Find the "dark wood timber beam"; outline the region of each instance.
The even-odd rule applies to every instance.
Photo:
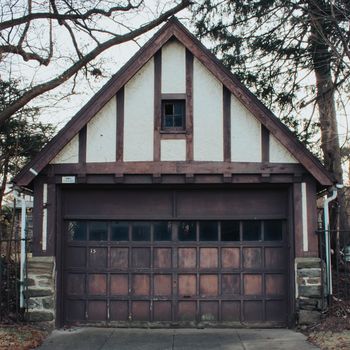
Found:
[[[193,56],[190,51],[186,49],[186,133],[187,137],[186,146],[186,161],[193,161]]]
[[[224,86],[223,87],[223,135],[224,157],[224,161],[227,162],[231,161],[231,94],[229,90]]]
[[[154,146],[153,144],[154,150],[154,161],[160,161],[160,142],[161,120],[161,82],[162,60],[161,49],[156,52],[154,56]]]
[[[117,146],[116,157],[118,162],[122,162],[123,161],[124,137],[124,87],[123,87],[118,91],[117,96]]]
[[[267,165],[262,163],[242,163],[220,162],[197,162],[193,163],[183,162],[129,162],[121,163],[116,162],[112,163],[86,163],[86,173],[89,174],[173,174],[225,174],[226,177],[230,174],[288,174],[299,175],[306,172],[304,168],[300,164],[271,163]],[[54,175],[70,175],[79,174],[81,169],[79,164],[55,164],[49,166],[53,168]]]

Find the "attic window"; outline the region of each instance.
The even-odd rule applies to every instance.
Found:
[[[185,100],[162,100],[162,131],[171,132],[181,132],[185,131]]]

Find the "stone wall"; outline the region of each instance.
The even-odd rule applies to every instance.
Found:
[[[54,257],[33,257],[28,259],[27,266],[28,275],[27,280],[28,289],[25,296],[28,306],[27,319],[32,322],[45,322],[48,326],[53,327],[55,318],[55,262]]]
[[[308,325],[316,322],[320,320],[321,314],[326,309],[327,305],[326,299],[324,297],[326,291],[324,274],[325,269],[323,268],[324,264],[319,258],[303,258],[295,258],[296,280],[296,307],[298,318],[298,325]],[[322,294],[322,284],[324,289]]]

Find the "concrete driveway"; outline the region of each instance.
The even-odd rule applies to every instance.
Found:
[[[304,350],[319,349],[306,341],[306,337],[300,333],[291,330],[281,329],[166,329],[130,329],[102,328],[75,328],[67,330],[56,330],[50,335],[39,349],[42,350],[115,350],[186,350],[200,350],[211,349],[234,350],[275,350],[279,349],[286,350]]]

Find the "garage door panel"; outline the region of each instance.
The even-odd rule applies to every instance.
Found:
[[[178,275],[178,288],[179,296],[182,297],[192,297],[196,295],[197,293],[197,276],[195,275],[191,275],[187,274],[183,275],[179,274],[181,275]]]
[[[240,275],[238,274],[223,274],[221,278],[221,282],[222,286],[221,287],[222,295],[225,296],[230,296],[239,295],[241,294],[240,289]]]
[[[283,296],[285,293],[286,288],[285,281],[285,276],[282,274],[266,274],[265,277],[265,292],[267,296]]]
[[[178,267],[180,268],[187,269],[196,268],[197,266],[197,249],[195,248],[179,248],[178,251]]]
[[[139,321],[149,321],[150,319],[150,302],[148,301],[132,301],[132,320]]]
[[[251,322],[259,322],[263,321],[263,302],[261,301],[244,301],[244,321]]]
[[[67,247],[66,254],[66,264],[71,268],[82,268],[86,267],[86,247],[78,247],[72,246],[74,247]]]
[[[154,259],[153,266],[156,268],[160,269],[164,269],[171,268],[172,266],[172,249],[170,248],[154,248]]]
[[[287,317],[286,307],[286,303],[282,300],[270,300],[266,301],[266,320],[269,321],[276,321],[285,322]]]
[[[218,313],[219,303],[216,301],[204,301],[200,302],[200,317],[201,321],[207,321],[209,322],[218,321]]]
[[[196,319],[197,303],[193,301],[179,301],[178,304],[178,310],[177,319],[181,321],[195,321]]]
[[[221,249],[221,262],[222,268],[239,269],[240,267],[240,248],[226,248],[226,247]]]
[[[171,321],[172,319],[172,303],[169,301],[155,301],[153,304],[154,313],[153,320],[156,321]]]
[[[91,321],[105,321],[107,317],[107,303],[106,301],[96,300],[89,300],[88,303],[88,320]]]
[[[93,246],[92,246],[88,248],[88,258],[89,268],[92,269],[106,269],[107,267],[107,248],[103,247],[104,248]]]
[[[124,220],[125,218],[132,219],[148,218],[152,216],[156,213],[159,218],[168,218],[172,216],[172,191],[165,190],[163,191],[158,190],[136,189],[125,190],[115,189],[91,189],[87,191],[83,189],[72,189],[63,192],[62,200],[63,204],[63,215],[77,216],[86,215],[92,216],[97,218],[102,217],[111,216],[111,218]]]
[[[110,320],[113,321],[127,321],[128,319],[129,314],[128,309],[128,302],[126,301],[111,301],[110,304]]]
[[[85,292],[85,275],[83,274],[69,273],[67,274],[66,293],[69,295],[83,295]]]
[[[207,269],[217,268],[218,266],[218,248],[200,248],[200,267],[203,268],[209,268]]]
[[[249,296],[253,296],[251,295],[257,296],[261,296],[262,294],[262,275],[258,274],[247,274],[245,275],[244,276],[244,295]]]
[[[111,268],[126,270],[127,270],[129,266],[128,255],[129,249],[127,248],[114,248],[112,247],[110,251],[110,264]]]
[[[185,191],[177,191],[177,211],[178,217],[203,219],[214,218],[220,219],[225,218],[232,218],[233,212],[235,216],[244,218],[248,216],[257,217],[263,217],[278,216],[286,217],[288,212],[288,195],[286,190],[279,190],[261,189],[257,190],[249,189],[242,190],[236,189],[231,191],[215,189],[217,190]]]
[[[154,275],[154,295],[157,296],[171,296],[172,294],[172,276],[170,275]]]
[[[150,248],[132,248],[132,267],[135,268],[150,268]]]
[[[217,297],[219,288],[218,287],[218,275],[200,275],[200,296],[203,297]]]
[[[243,248],[243,268],[248,269],[261,269],[262,267],[262,257],[261,248],[251,247],[253,248]]]
[[[66,303],[66,314],[67,320],[72,321],[81,321],[85,319],[85,300],[67,300]]]
[[[285,249],[281,247],[266,247],[265,250],[265,267],[268,269],[277,269],[282,268],[287,265],[286,264],[286,258],[287,258]]]
[[[221,309],[222,321],[240,321],[241,319],[241,302],[239,301],[222,301],[221,305]]]
[[[138,296],[149,296],[150,294],[150,276],[145,274],[136,274],[132,276],[132,291],[133,295]]]
[[[105,274],[90,274],[88,277],[88,294],[91,295],[106,295],[107,291],[107,275]]]
[[[110,277],[110,295],[115,296],[119,295],[123,296],[123,295],[127,296],[129,292],[128,279],[128,275],[126,274],[112,274]]]

